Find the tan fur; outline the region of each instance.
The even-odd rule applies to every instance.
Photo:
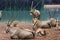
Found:
[[[40,11],[35,9],[35,10],[30,11],[33,13],[30,14],[32,14],[34,18],[39,18],[40,14]]]
[[[14,38],[14,36],[17,36],[19,38],[34,38],[34,36],[33,31],[28,29],[28,30],[21,28],[17,27],[13,27],[18,25],[17,24],[12,25],[14,26],[11,25],[6,27],[7,28],[6,31],[8,31],[8,29],[11,34],[11,36],[9,37]]]
[[[56,20],[54,18],[50,18],[50,22],[51,26],[57,25],[56,24]]]

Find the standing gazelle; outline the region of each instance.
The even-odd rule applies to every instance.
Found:
[[[28,30],[16,27],[12,27],[11,25],[12,24],[8,22],[6,29],[6,33],[10,32],[11,34],[11,36],[9,37],[14,38],[14,36],[18,36],[16,37],[24,39],[22,38],[29,38],[27,39],[31,38],[34,38],[34,34],[33,31],[32,31],[28,29]],[[15,25],[17,25],[16,23]]]

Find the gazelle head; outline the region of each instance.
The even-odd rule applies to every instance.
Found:
[[[50,18],[49,16],[50,23],[51,25],[55,25],[56,23],[56,21],[54,17],[56,12],[56,10],[51,10],[49,11],[49,14]],[[51,11],[54,13],[52,15]]]
[[[56,25],[56,20],[54,18],[50,18],[50,22],[51,26],[55,27]]]
[[[7,24],[6,31],[6,33],[8,33],[10,29],[8,28],[10,28],[10,24]]]
[[[31,8],[30,13],[35,13],[33,12],[37,9],[32,9]]]
[[[6,27],[6,32],[7,34],[10,30],[11,24],[14,22],[10,20],[9,20]]]
[[[8,33],[10,29],[8,28],[10,27],[6,27],[6,33]]]
[[[32,2],[30,11],[30,15],[32,15],[32,13],[36,10],[34,9],[33,8],[33,0]]]
[[[30,15],[32,15],[36,9],[35,9],[40,2],[40,0],[33,8],[33,1],[32,1],[30,13]]]

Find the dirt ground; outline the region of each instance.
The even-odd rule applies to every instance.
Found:
[[[10,39],[10,34],[8,33],[3,32],[5,31],[6,24],[5,23],[1,23],[3,24],[0,24],[0,40],[60,40],[60,31],[54,28],[54,27],[47,29],[45,29],[46,33],[46,36],[44,36],[38,37],[38,36],[33,39]],[[30,29],[31,31],[32,29],[32,24],[30,23],[19,23],[20,27],[19,25],[20,29],[21,27]]]

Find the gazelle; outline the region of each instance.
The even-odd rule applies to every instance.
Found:
[[[49,13],[50,18],[49,21],[51,21],[47,24],[50,24],[51,27],[56,27],[56,20],[53,18],[55,14],[56,10],[53,12],[53,14],[51,14],[50,10]],[[53,10],[52,9],[52,11],[53,11]]]
[[[10,32],[11,34],[11,36],[9,37],[14,38],[14,36],[17,36],[19,38],[23,38],[21,39],[28,38],[26,39],[33,38],[34,38],[34,34],[33,31],[32,31],[28,29],[28,30],[20,28],[14,27],[11,26],[12,21],[11,23],[8,22],[6,29],[6,33]],[[16,25],[16,24],[15,23],[15,25]]]
[[[50,24],[51,27],[56,27],[56,20],[54,18],[50,18],[50,22],[47,24]]]

